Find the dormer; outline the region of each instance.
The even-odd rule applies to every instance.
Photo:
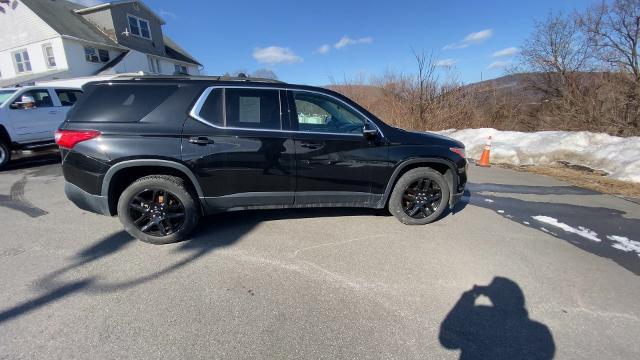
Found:
[[[165,45],[163,39],[162,26],[166,22],[142,2],[138,0],[123,0],[101,4],[94,6],[75,10],[76,13],[92,23],[117,43],[123,46],[146,53],[162,56],[166,56]]]

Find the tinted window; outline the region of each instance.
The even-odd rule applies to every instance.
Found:
[[[361,134],[366,123],[366,119],[352,109],[341,102],[328,96],[307,92],[293,92],[295,102],[299,131],[331,133]]]
[[[218,126],[224,126],[223,101],[223,89],[213,89],[207,98],[199,112],[199,116],[211,123]]]
[[[20,102],[23,96],[32,96],[35,101],[35,107],[40,108],[53,107],[53,102],[49,93],[47,89],[40,89],[38,90],[33,90],[27,91],[21,94],[16,101]]]
[[[226,126],[230,127],[260,129],[281,129],[279,94],[279,90],[247,89],[225,89],[226,121]]]
[[[173,85],[142,85],[116,84],[114,85],[101,85],[89,87],[86,93],[81,98],[77,106],[72,109],[73,113],[69,115],[69,121],[74,122],[83,122],[87,121],[104,122],[135,122],[140,120],[156,108],[179,88]]]
[[[82,93],[80,90],[73,90],[59,89],[55,89],[56,93],[60,101],[62,106],[72,106],[77,100]]]

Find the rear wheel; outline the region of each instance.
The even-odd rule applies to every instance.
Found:
[[[0,169],[1,169],[10,161],[11,155],[11,151],[8,145],[4,140],[0,139]]]
[[[389,210],[400,222],[410,225],[420,225],[427,224],[435,220],[444,212],[448,205],[450,196],[450,191],[447,183],[443,176],[438,172],[430,168],[417,168],[411,170],[406,173],[399,179],[394,188],[389,200]]]
[[[162,175],[145,176],[137,180],[124,190],[118,201],[118,216],[126,231],[142,241],[154,244],[167,244],[185,239],[194,229],[199,221],[200,211],[196,198],[185,184],[183,179],[178,177]]]

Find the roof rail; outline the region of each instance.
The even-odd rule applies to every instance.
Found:
[[[172,75],[152,74],[140,72],[138,73],[125,73],[117,75],[114,79],[174,79],[197,80],[220,81],[234,81],[253,82],[276,83],[284,83],[281,81],[273,79],[241,76],[212,76],[196,75],[178,74]]]

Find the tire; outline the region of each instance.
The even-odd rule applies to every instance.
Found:
[[[119,219],[127,232],[141,241],[153,244],[167,244],[183,240],[188,237],[197,225],[201,214],[200,207],[196,197],[186,185],[183,179],[174,176],[160,175],[153,175],[140,178],[127,187],[122,193],[119,198],[117,207]],[[182,211],[183,215],[179,215]]]
[[[446,181],[442,174],[430,168],[423,167],[410,170],[401,176],[395,185],[393,190],[389,199],[389,210],[401,223],[409,225],[422,225],[430,223],[434,221],[447,209],[450,198],[450,190]]]
[[[9,146],[4,140],[0,139],[0,169],[4,168],[11,158],[11,150]]]

